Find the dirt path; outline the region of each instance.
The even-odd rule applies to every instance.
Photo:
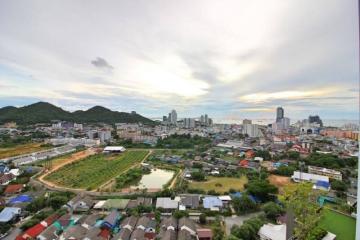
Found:
[[[180,170],[176,176],[174,178],[169,186],[169,189],[172,189],[175,185],[178,178],[183,172],[183,171],[181,168]]]
[[[48,175],[54,172],[64,166],[70,163],[78,161],[83,159],[87,157],[96,153],[94,150],[90,148],[83,151],[77,152],[72,154],[66,159],[62,162],[54,167],[50,170],[41,175],[38,179],[38,181],[42,182],[42,183],[52,187],[59,187],[64,188],[64,187],[56,185],[55,183],[47,181],[44,178]]]
[[[144,162],[153,152],[153,150],[152,149],[148,149],[149,152],[148,153],[142,160],[142,161],[129,167],[119,174],[118,177],[121,173],[122,174],[133,168],[138,166]],[[107,190],[106,189],[111,187],[115,182],[115,178],[113,178],[109,180],[103,184],[98,187],[101,190],[99,191],[103,190]],[[127,151],[132,151],[130,150],[129,150]]]

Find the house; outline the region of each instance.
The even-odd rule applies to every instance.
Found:
[[[106,238],[106,235],[105,238],[100,234],[104,234],[100,228],[96,227],[94,227],[87,231],[87,232],[83,238],[81,239],[84,240],[103,240],[107,239],[107,240],[110,238]]]
[[[245,160],[240,160],[239,162],[239,166],[243,168],[248,168],[249,162],[250,161],[243,159]]]
[[[129,240],[132,232],[132,230],[130,230],[127,228],[123,228],[111,239],[114,240]]]
[[[156,232],[156,228],[157,224],[156,220],[150,220],[147,225],[145,231],[145,233],[155,233]],[[151,237],[151,235],[151,234],[147,236],[150,237]]]
[[[60,232],[65,230],[69,227],[75,225],[81,217],[82,216],[77,215],[65,214],[56,220],[53,224],[57,229],[58,232]]]
[[[75,226],[71,226],[68,228],[60,235],[59,240],[63,240],[72,239],[76,240],[77,239],[82,239],[86,234],[88,230],[89,229],[87,229],[80,225],[73,225]]]
[[[154,240],[156,237],[156,233],[154,232],[145,232],[144,237],[146,240]]]
[[[17,240],[23,240],[32,239],[36,239],[37,236],[42,232],[43,232],[46,227],[39,223],[35,225],[26,230],[23,234],[17,236],[16,239]]]
[[[182,217],[179,221],[178,227],[179,231],[184,231],[184,230],[190,233],[190,235],[195,236],[196,234],[196,225],[194,221],[186,217]]]
[[[176,218],[172,217],[167,217],[169,218],[165,218],[161,221],[160,225],[160,229],[165,231],[168,230],[175,230],[173,231],[177,230],[178,225],[177,220]]]
[[[191,233],[185,230],[180,230],[179,229],[178,234],[177,240],[195,240],[196,238],[196,237],[190,234]]]
[[[120,229],[127,229],[131,231],[133,231],[135,228],[138,221],[138,218],[134,216],[131,216],[126,218],[121,222],[120,227]]]
[[[6,195],[10,195],[19,193],[24,189],[24,185],[22,184],[10,184],[12,185],[8,185],[4,191],[5,196]]]
[[[245,158],[248,159],[253,159],[256,155],[254,151],[250,149],[251,150],[247,150],[245,153]]]
[[[127,206],[129,202],[129,199],[109,199],[103,204],[102,208],[110,210],[111,209],[117,209],[121,210],[126,209]]]
[[[142,216],[137,222],[136,226],[134,227],[137,229],[141,229],[145,231],[150,221],[150,219],[148,217],[144,216]]]
[[[228,205],[231,201],[232,200],[230,195],[224,195],[217,197],[222,201],[224,205]]]
[[[212,230],[210,229],[206,229],[200,228],[202,229],[197,229],[196,231],[197,235],[197,239],[200,240],[212,240],[213,234],[212,235]]]
[[[176,240],[177,238],[177,236],[176,231],[169,229],[170,230],[166,230],[163,235],[161,235],[160,239],[163,240]]]
[[[47,228],[42,232],[38,235],[36,239],[39,240],[54,240],[58,239],[59,235],[58,234],[58,228],[56,226],[52,225],[51,226]]]
[[[6,223],[11,221],[18,217],[21,213],[21,208],[13,207],[5,207],[0,213],[0,223]]]
[[[147,206],[151,206],[152,204],[152,198],[150,198],[138,197],[136,201],[137,201],[137,204],[138,206],[142,205]]]
[[[203,201],[203,205],[205,209],[209,209],[213,211],[218,211],[223,207],[223,203],[218,197],[212,196],[206,196],[208,197],[204,197]]]
[[[182,206],[184,206],[186,210],[186,208],[195,209],[199,207],[200,197],[199,195],[184,195],[186,196],[181,196],[181,198],[179,207]]]
[[[16,176],[11,173],[6,173],[4,174],[0,174],[0,185],[6,185],[10,183],[11,181],[16,179]]]
[[[82,226],[87,229],[89,229],[94,226],[95,226],[97,222],[101,217],[102,215],[96,213],[92,213],[94,214],[88,215],[81,221],[81,226]]]
[[[156,208],[163,208],[165,210],[174,210],[178,208],[178,206],[179,202],[170,198],[166,198],[160,197],[161,198],[157,198],[156,203]]]
[[[145,231],[139,228],[136,229],[136,230],[132,232],[130,239],[131,240],[145,240],[144,234],[145,236]]]
[[[94,204],[94,202],[91,197],[87,196],[84,197],[80,195],[77,195],[66,204],[66,206],[74,211],[81,212],[85,212],[92,208]]]
[[[120,215],[118,211],[117,210],[113,210],[105,217],[103,221],[102,226],[104,228],[112,229],[116,227],[118,222],[120,219]]]
[[[263,225],[258,232],[258,236],[259,235],[261,240],[287,240],[286,237],[286,224],[276,225],[269,223]]]

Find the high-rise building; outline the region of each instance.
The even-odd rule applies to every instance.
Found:
[[[205,119],[204,115],[201,115],[200,120],[201,125],[204,125],[205,123]]]
[[[244,119],[243,122],[243,124],[252,124],[252,120],[246,119]]]
[[[209,125],[209,121],[208,116],[206,113],[204,117],[205,125],[208,126]]]
[[[163,122],[167,122],[168,120],[167,116],[163,116]]]
[[[177,125],[177,114],[176,110],[172,110],[170,114],[169,112],[169,120],[171,124],[176,125]]]
[[[276,122],[278,122],[282,119],[284,118],[284,109],[282,107],[278,107],[276,111]]]
[[[242,132],[243,134],[247,134],[250,137],[262,137],[263,135],[259,127],[259,125],[255,124],[244,124],[243,127]]]
[[[191,118],[184,118],[184,127],[187,128],[195,128],[195,119]]]
[[[308,118],[308,120],[310,124],[314,123],[319,124],[320,127],[323,127],[323,123],[319,116],[318,115],[312,116],[310,115]]]

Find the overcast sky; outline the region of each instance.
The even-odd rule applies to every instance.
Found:
[[[322,118],[341,119],[357,119],[359,110],[358,29],[357,1],[353,0],[256,0],[178,1],[174,0],[82,1],[40,1],[2,0],[0,4],[0,107],[10,105],[21,106],[41,100],[51,102],[68,110],[85,109],[98,104],[121,112],[134,110],[146,116],[153,117],[165,115],[173,108],[177,110],[180,117],[194,116],[207,113],[216,119],[274,118],[276,106],[283,106],[289,118],[305,118],[310,114],[319,114]]]

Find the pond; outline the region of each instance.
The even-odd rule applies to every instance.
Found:
[[[138,189],[160,189],[167,183],[171,180],[174,174],[174,171],[167,170],[161,169],[152,169],[150,174],[147,174],[143,175],[138,185],[134,186],[130,186],[134,189],[140,188]]]

